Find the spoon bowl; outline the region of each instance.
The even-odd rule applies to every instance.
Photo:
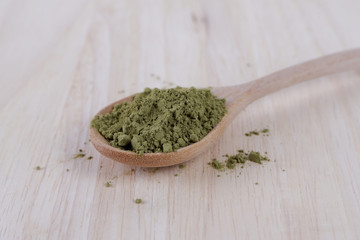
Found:
[[[200,141],[177,150],[176,152],[160,153],[147,153],[143,155],[138,155],[137,153],[116,148],[110,145],[108,141],[100,134],[96,128],[90,128],[90,139],[95,148],[103,155],[114,160],[128,165],[146,167],[162,167],[174,165],[182,163],[194,158],[200,154],[215,142],[225,129],[228,124],[232,119],[229,114],[226,114],[215,128],[210,132]],[[134,95],[115,102],[102,109],[97,115],[111,112],[114,106],[115,105],[121,103],[130,101]]]
[[[90,128],[90,139],[95,148],[103,155],[114,160],[128,165],[146,167],[164,167],[179,164],[195,158],[207,149],[219,139],[226,128],[238,113],[255,100],[282,89],[304,81],[313,79],[328,75],[345,71],[353,70],[360,67],[360,49],[353,49],[318,58],[301,64],[295,65],[266,76],[253,81],[234,86],[220,87],[215,87],[211,89],[212,93],[219,98],[225,98],[226,104],[227,112],[213,130],[207,134],[204,138],[195,143],[180,149],[175,152],[163,153],[147,153],[143,155],[139,155],[134,152],[119,149],[111,146],[107,140],[94,128]],[[115,104],[131,101],[134,95],[132,95],[109,105],[100,111],[97,115],[111,112]]]

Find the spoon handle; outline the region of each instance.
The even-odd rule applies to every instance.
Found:
[[[360,48],[356,49],[340,52],[322,57],[292,66],[256,80],[251,84],[250,89],[252,93],[251,101],[253,101],[267,95],[287,87],[309,80],[332,74],[353,70],[360,67]]]
[[[360,48],[340,52],[322,57],[289,67],[271,74],[250,82],[244,84],[228,87],[226,99],[229,105],[237,112],[238,112],[247,105],[260,98],[287,87],[300,83],[304,81],[313,79],[332,74],[351,70],[360,69]]]

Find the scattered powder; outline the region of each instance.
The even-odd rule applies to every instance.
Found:
[[[209,165],[213,168],[220,171],[224,170],[225,166],[225,164],[221,162],[220,162],[215,158],[210,162],[207,164]]]
[[[238,150],[238,154],[233,155],[229,155],[227,154],[222,156],[228,158],[223,162],[221,162],[216,159],[214,159],[210,162],[208,164],[215,169],[219,171],[222,171],[226,169],[233,169],[239,164],[241,164],[241,168],[244,168],[244,164],[248,161],[254,162],[262,165],[262,161],[270,161],[268,157],[262,155],[258,152],[253,151],[249,152],[245,152],[244,150]]]
[[[250,136],[254,135],[259,136],[261,132],[263,135],[264,136],[269,136],[269,129],[265,128],[259,131],[257,130],[253,130],[249,132],[245,133],[245,136]]]
[[[41,167],[40,166],[36,166],[35,170],[41,170]]]
[[[81,158],[85,157],[85,154],[81,153],[79,153],[75,155],[74,154],[73,159]]]
[[[141,204],[142,203],[142,199],[139,199],[139,198],[135,200],[136,205],[137,204]]]
[[[180,164],[179,167],[180,169],[184,169],[186,165],[184,164]]]
[[[261,131],[263,133],[269,133],[269,129],[266,128]]]
[[[111,187],[112,185],[113,184],[109,181],[108,180],[105,184],[105,187]]]
[[[245,137],[246,136],[259,135],[259,132],[255,130],[251,131],[247,133],[245,133]]]

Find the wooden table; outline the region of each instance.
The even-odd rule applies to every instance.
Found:
[[[122,0],[90,1],[37,0],[33,1],[5,0],[0,2],[0,201],[0,239],[356,239],[360,238],[360,72],[350,72],[307,82],[284,90],[255,102],[239,115],[214,147],[197,158],[188,162],[183,170],[176,166],[156,171],[122,165],[99,155],[88,141],[88,125],[94,114],[101,108],[111,102],[149,87],[170,87],[174,85],[204,87],[243,83],[293,64],[338,51],[360,46],[360,0],[259,1],[239,0],[215,1],[126,1]],[[237,149],[254,150],[267,153],[272,160],[262,165],[246,163],[245,168],[219,173],[206,164],[214,157],[222,159],[221,155],[235,153]],[[270,136],[245,137],[244,132],[265,127],[270,128]],[[94,159],[83,158],[73,159],[79,148]],[[134,204],[136,198],[142,198],[143,204]],[[111,187],[104,186],[109,180]]]

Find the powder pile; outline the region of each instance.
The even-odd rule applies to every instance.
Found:
[[[105,137],[113,147],[133,151],[141,155],[145,153],[164,152],[171,152],[199,141],[203,138],[219,123],[226,112],[225,103],[225,99],[220,99],[213,95],[209,89],[183,88],[178,87],[169,89],[151,89],[147,88],[143,93],[136,94],[132,101],[115,105],[111,113],[96,116],[91,122],[91,126],[97,129],[101,135]]]

